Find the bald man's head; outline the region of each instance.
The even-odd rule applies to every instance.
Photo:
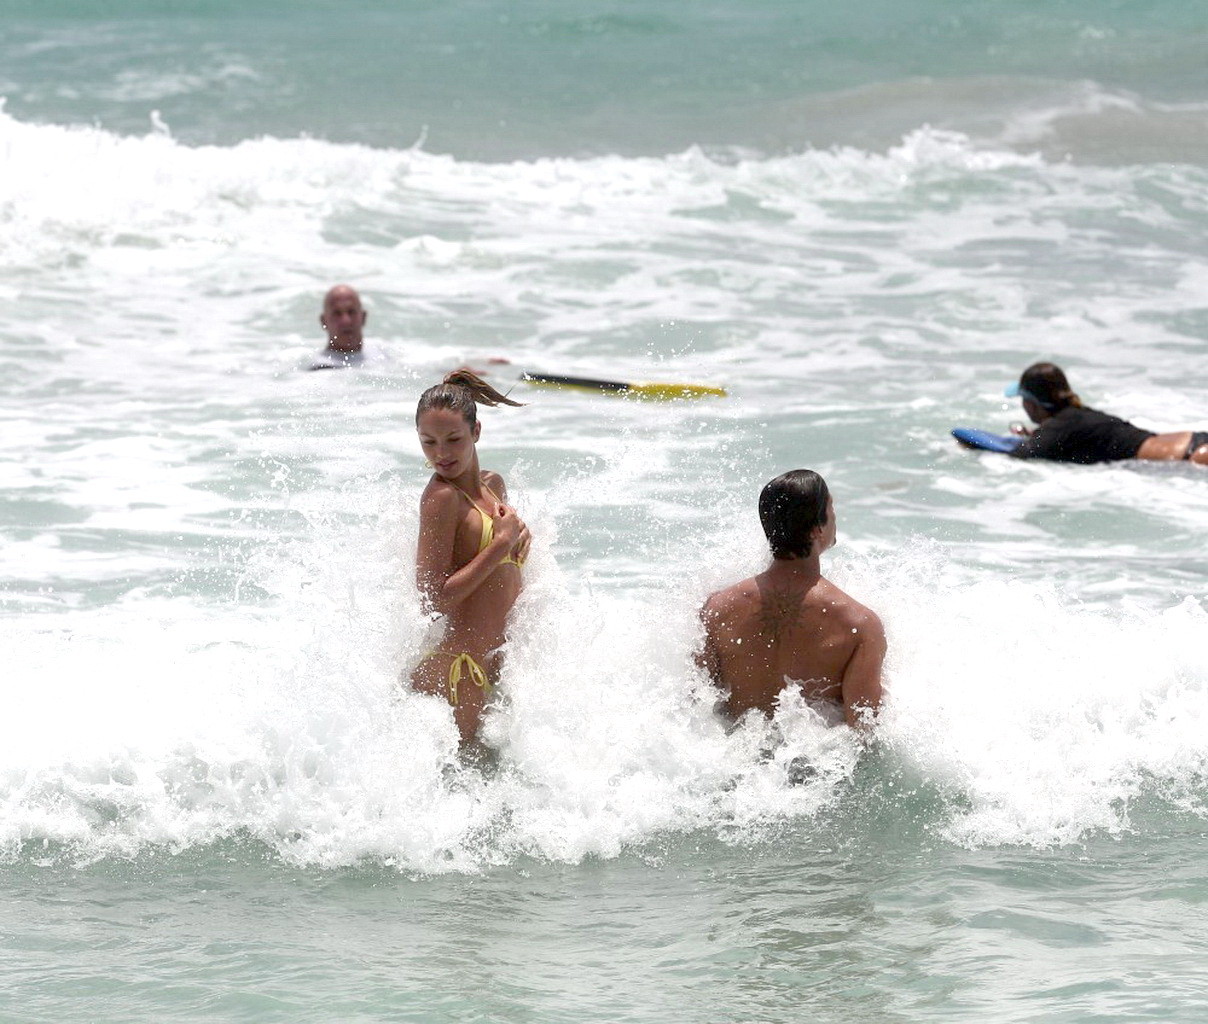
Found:
[[[363,341],[363,329],[367,319],[367,312],[363,309],[358,293],[349,285],[342,284],[333,287],[326,293],[319,321],[328,336],[328,350],[346,353],[360,352]]]

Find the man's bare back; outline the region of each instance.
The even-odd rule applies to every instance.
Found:
[[[706,636],[701,662],[713,679],[729,693],[721,705],[728,717],[738,718],[752,707],[771,714],[776,699],[788,681],[799,681],[804,695],[810,701],[830,701],[842,706],[847,724],[859,724],[859,706],[877,710],[881,699],[880,670],[885,651],[884,630],[877,616],[820,576],[811,584],[774,578],[771,570],[713,595],[703,608]]]
[[[722,711],[735,719],[754,708],[770,715],[780,693],[789,681],[798,681],[807,700],[829,702],[841,709],[848,725],[864,725],[864,708],[875,713],[882,699],[881,671],[886,649],[885,632],[879,617],[820,575],[820,552],[834,544],[835,535],[833,504],[819,477],[826,510],[815,514],[821,519],[799,543],[800,555],[779,553],[765,572],[711,595],[701,612],[706,638],[696,660],[724,692]],[[769,534],[775,555],[781,535]],[[781,514],[774,503],[768,516]]]

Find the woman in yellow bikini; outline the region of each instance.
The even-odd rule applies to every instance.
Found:
[[[448,374],[443,382],[423,392],[416,409],[416,425],[421,447],[434,471],[421,499],[416,582],[428,609],[446,618],[446,629],[439,648],[428,653],[411,677],[417,691],[445,696],[452,706],[463,745],[473,741],[497,677],[508,615],[521,590],[521,570],[531,539],[528,529],[507,501],[506,486],[499,474],[480,470],[476,446],[481,430],[475,404],[520,406],[465,369]]]

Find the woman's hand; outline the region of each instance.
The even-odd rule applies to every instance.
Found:
[[[512,557],[520,562],[524,562],[528,556],[532,538],[528,527],[524,526],[517,541],[512,550]]]
[[[496,507],[493,517],[493,534],[496,539],[505,541],[509,552],[513,549],[522,534],[527,532],[526,526],[516,513],[514,509],[501,502]]]

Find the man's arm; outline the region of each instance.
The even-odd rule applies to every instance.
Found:
[[[858,635],[857,646],[844,671],[841,688],[845,717],[848,726],[859,729],[867,729],[871,724],[871,716],[879,710],[883,696],[881,676],[887,643],[882,623],[876,613],[866,610],[857,625]]]
[[[722,685],[720,660],[717,653],[713,628],[715,614],[714,603],[717,595],[712,595],[698,613],[704,629],[704,634],[701,646],[694,651],[694,662],[708,677],[713,684],[718,686]]]

